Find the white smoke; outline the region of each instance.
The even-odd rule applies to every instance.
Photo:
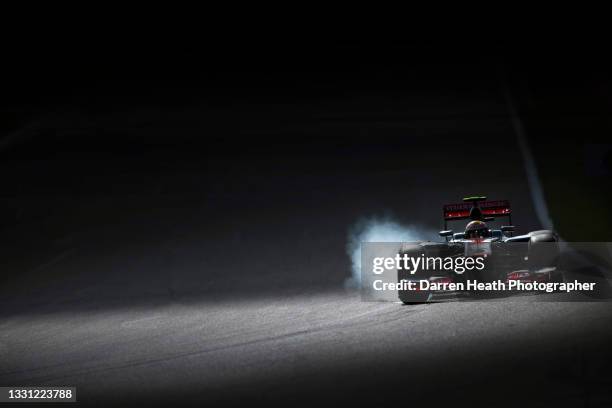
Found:
[[[429,229],[412,225],[403,225],[393,220],[389,216],[381,217],[363,218],[357,221],[349,231],[348,238],[347,251],[352,263],[352,276],[345,281],[345,287],[350,288],[358,288],[361,282],[361,242],[405,242],[431,240],[437,239],[437,232]]]

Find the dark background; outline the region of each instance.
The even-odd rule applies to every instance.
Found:
[[[58,41],[44,39],[7,51],[0,123],[0,204],[2,313],[4,317],[147,306],[152,300],[179,299],[238,300],[339,290],[350,275],[350,258],[345,254],[349,231],[363,217],[386,215],[401,223],[435,231],[441,228],[441,206],[475,193],[512,201],[519,233],[542,228],[534,210],[504,91],[508,88],[525,127],[555,227],[568,241],[610,241],[610,66],[601,52],[570,44],[491,42],[484,44],[409,42],[308,41],[287,39],[178,42],[154,39]]]
[[[241,41],[188,43],[168,39],[59,41],[41,39],[35,44],[15,50],[5,76],[2,117],[2,224],[7,241],[2,250],[28,259],[23,262],[40,263],[47,254],[36,260],[32,249],[59,251],[81,245],[139,245],[147,240],[168,241],[187,233],[197,235],[202,247],[230,246],[265,257],[257,245],[268,245],[271,257],[296,249],[311,256],[333,253],[342,252],[350,226],[362,217],[391,213],[399,222],[440,229],[439,207],[469,194],[484,194],[493,199],[509,198],[515,207],[514,222],[521,232],[541,228],[533,210],[515,133],[510,122],[504,89],[508,89],[519,112],[538,167],[550,213],[560,234],[569,241],[605,241],[609,239],[610,169],[609,65],[600,54],[584,48],[537,43],[492,42],[481,46],[411,42],[318,42],[254,39]],[[346,276],[348,259],[344,259],[323,275],[335,285]],[[297,274],[292,279],[320,282],[320,278]],[[241,263],[239,275],[250,273]]]

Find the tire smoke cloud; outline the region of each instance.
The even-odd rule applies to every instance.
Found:
[[[396,221],[390,216],[373,216],[375,217],[362,218],[355,222],[349,230],[348,234],[347,253],[351,261],[351,276],[345,280],[345,288],[351,289],[358,288],[361,283],[361,242],[404,242],[430,240],[435,240],[437,237],[437,231],[416,225],[403,225]]]

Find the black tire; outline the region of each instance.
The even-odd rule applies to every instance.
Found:
[[[398,297],[401,302],[406,305],[411,305],[425,303],[429,301],[430,297],[430,291],[420,291],[398,290]],[[425,253],[426,251],[424,247],[418,244],[415,244],[402,250],[399,254],[406,254],[411,257],[418,257]],[[413,275],[410,271],[398,268],[397,272],[398,276],[398,282],[402,282],[402,280],[414,279],[416,275],[421,279],[423,279],[422,272],[418,271]]]
[[[559,255],[559,249],[557,236],[551,231],[545,230],[530,232],[530,240],[528,246],[528,269],[534,271],[544,268],[557,266]]]

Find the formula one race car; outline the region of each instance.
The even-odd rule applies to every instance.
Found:
[[[483,196],[465,197],[463,203],[443,205],[444,229],[439,233],[445,242],[421,242],[403,243],[399,256],[420,257],[426,259],[451,260],[459,258],[479,257],[484,267],[480,269],[462,270],[460,274],[455,270],[447,270],[437,267],[429,268],[424,261],[417,270],[398,269],[398,282],[425,281],[438,283],[434,287],[439,287],[443,284],[463,282],[459,287],[469,287],[465,282],[490,282],[517,280],[525,282],[558,282],[564,280],[556,265],[559,257],[558,238],[554,232],[549,230],[533,231],[523,235],[514,235],[514,227],[511,222],[511,208],[508,200],[488,201]],[[421,303],[446,297],[467,296],[480,296],[481,292],[468,290],[462,292],[430,290],[427,285],[413,285],[417,290],[398,290],[399,299],[404,303]],[[500,218],[507,219],[509,224],[496,229],[490,229],[487,223]],[[448,228],[449,222],[467,222],[465,228],[459,233]]]

